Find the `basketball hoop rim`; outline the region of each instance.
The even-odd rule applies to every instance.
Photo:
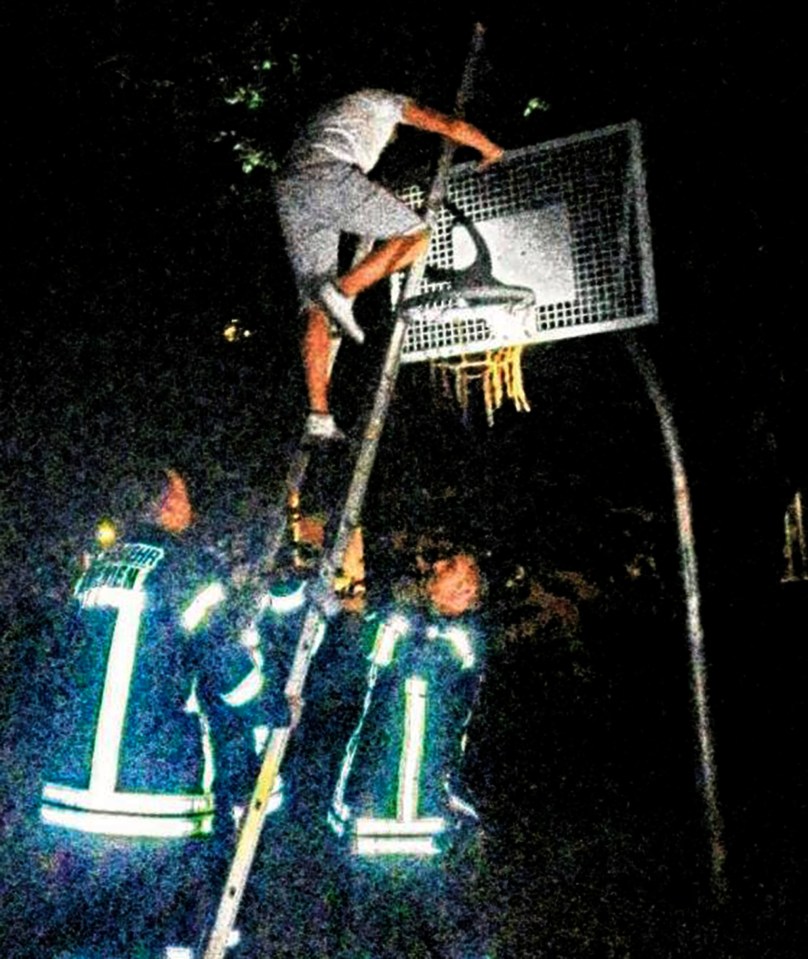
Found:
[[[535,294],[532,288],[500,285],[481,285],[467,288],[433,290],[408,299],[403,306],[408,311],[418,311],[435,308],[445,310],[458,308],[503,307],[510,310],[518,308],[526,309],[535,306]]]

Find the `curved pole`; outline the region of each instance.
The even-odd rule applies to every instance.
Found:
[[[694,717],[698,744],[701,774],[701,789],[710,841],[712,878],[714,891],[721,897],[725,890],[724,863],[726,853],[723,841],[723,821],[718,802],[715,759],[707,689],[707,676],[700,608],[700,595],[689,486],[670,405],[660,383],[652,360],[633,334],[628,334],[625,341],[629,354],[640,373],[659,418],[672,476],[679,543],[680,567],[685,593]]]

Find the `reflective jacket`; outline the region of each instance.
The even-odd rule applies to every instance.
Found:
[[[392,855],[427,856],[441,852],[458,826],[477,824],[477,813],[458,786],[466,729],[479,686],[482,654],[481,637],[454,620],[393,616],[381,622],[376,631],[369,661],[363,711],[346,748],[329,816],[332,829],[349,842],[353,853],[364,856]]]
[[[260,652],[238,641],[227,623],[227,579],[212,555],[150,527],[141,537],[116,545],[98,556],[76,585],[54,669],[53,694],[55,719],[42,793],[41,818],[47,824],[102,835],[153,837],[180,837],[207,834],[213,829],[215,764],[222,760],[216,790],[233,793],[234,763],[249,752],[264,682]]]

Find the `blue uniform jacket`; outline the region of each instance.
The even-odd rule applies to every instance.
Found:
[[[349,840],[352,852],[364,856],[395,855],[426,856],[441,852],[459,825],[477,823],[477,812],[458,787],[466,730],[481,678],[482,642],[479,633],[458,621],[414,615],[406,619],[395,615],[379,622],[370,654],[362,713],[346,748],[329,816],[333,831]]]
[[[267,710],[260,652],[239,641],[228,607],[228,584],[222,568],[211,554],[151,527],[99,555],[76,585],[60,641],[52,688],[54,719],[42,792],[41,817],[46,824],[102,835],[154,837],[198,836],[212,831],[215,805],[214,789],[228,801],[248,788],[253,769],[252,727],[273,721]]]

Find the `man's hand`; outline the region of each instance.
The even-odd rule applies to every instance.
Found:
[[[478,171],[482,171],[488,168],[502,159],[505,153],[503,148],[496,146],[493,149],[483,152],[483,158],[479,163],[477,169]]]

